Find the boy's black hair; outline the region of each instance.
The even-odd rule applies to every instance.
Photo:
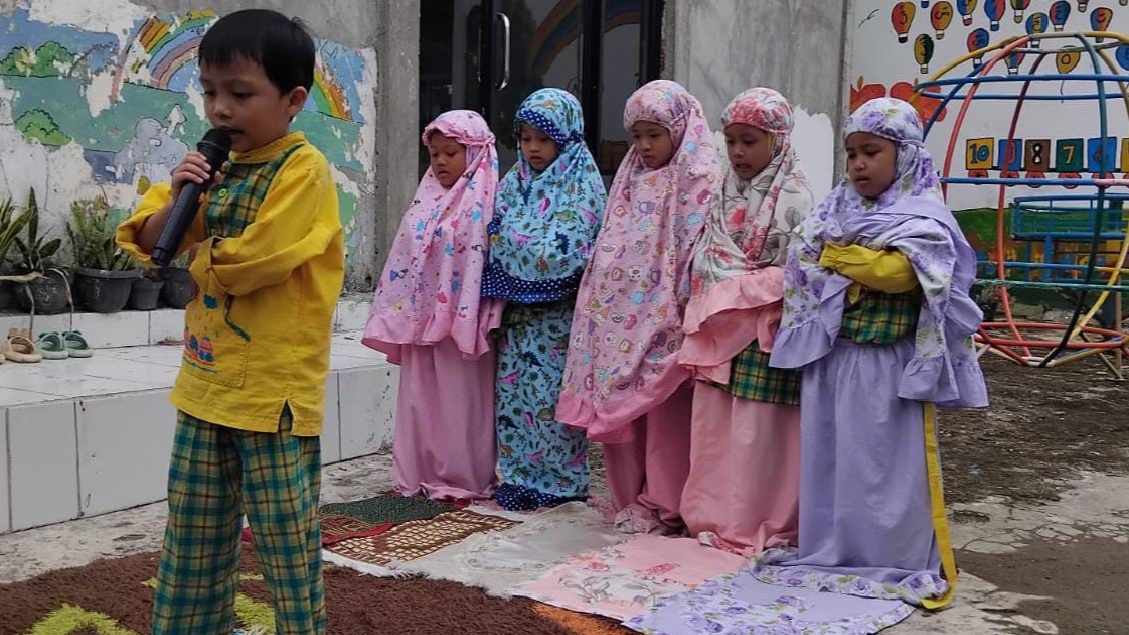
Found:
[[[289,18],[275,11],[263,9],[250,9],[235,12],[222,17],[207,31],[199,47],[199,60],[201,64],[220,67],[230,64],[241,56],[259,64],[271,82],[284,94],[300,86],[308,90],[313,85],[316,54],[314,41],[300,20]]]

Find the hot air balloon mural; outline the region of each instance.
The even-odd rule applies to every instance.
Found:
[[[1024,11],[1029,7],[1031,0],[1009,0],[1014,13],[1014,19],[1015,23],[1019,24],[1023,22]]]
[[[973,22],[973,14],[978,5],[978,0],[957,0],[957,10],[962,16],[963,24],[966,26],[971,26]]]
[[[1039,12],[1031,14],[1027,19],[1026,24],[1026,31],[1028,35],[1036,35],[1044,33],[1047,29],[1049,22],[1047,14]],[[1041,42],[1037,39],[1032,39],[1030,45],[1034,48],[1038,48]]]
[[[950,25],[954,16],[952,4],[947,0],[943,0],[932,6],[931,15],[931,23],[935,30],[936,38],[939,40],[943,39],[946,30]]]
[[[916,61],[920,64],[920,70],[923,75],[928,74],[928,66],[933,56],[935,48],[933,38],[927,34],[919,34],[915,40],[914,45],[914,53]]]
[[[1081,57],[1081,51],[1076,49],[1066,49],[1059,52],[1056,56],[1056,64],[1058,72],[1064,75],[1072,72],[1079,64]]]
[[[1125,44],[1122,44],[1118,46],[1116,53],[1116,58],[1119,64],[1124,70],[1129,71],[1129,45]]]
[[[1006,56],[1005,60],[1008,70],[1008,75],[1014,75],[1018,74],[1019,66],[1022,62],[1025,56],[1025,54],[1021,52],[1012,52]]]
[[[985,0],[984,5],[984,10],[990,22],[990,30],[994,32],[1000,30],[1000,21],[1004,12],[1004,0]]]
[[[1052,24],[1055,31],[1063,31],[1066,23],[1068,21],[1071,11],[1071,6],[1067,0],[1058,0],[1051,5],[1049,16]]]
[[[1093,12],[1090,19],[1092,30],[1102,32],[1107,31],[1113,16],[1113,10],[1107,7],[1099,7]],[[1103,41],[1104,37],[1099,36],[1094,39],[1099,43]]]
[[[1088,0],[1078,0],[1078,8],[1080,12],[1086,12],[1088,8]]]
[[[983,28],[977,28],[970,33],[967,39],[967,47],[969,52],[972,53],[988,46],[990,39],[988,31]],[[974,70],[979,70],[983,64],[983,54],[973,57],[974,66]]]
[[[908,42],[908,34],[916,13],[916,8],[913,2],[905,1],[894,5],[891,16],[891,21],[894,28],[898,35],[899,44]]]

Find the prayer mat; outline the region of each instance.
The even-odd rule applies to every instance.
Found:
[[[513,594],[528,597],[542,603],[573,611],[598,615],[622,621],[649,612],[664,598],[688,591],[706,580],[739,570],[748,563],[740,556],[704,546],[689,538],[671,538],[649,535],[635,535],[624,543],[579,555],[549,570],[535,581],[519,585]]]
[[[354,502],[325,504],[319,510],[323,546],[329,546],[350,538],[372,537],[382,534],[397,524],[434,518],[440,514],[458,509],[459,505],[416,497],[405,497],[393,494],[379,496]]]
[[[346,539],[328,546],[324,550],[335,557],[327,557],[330,561],[363,571],[380,575],[388,573],[381,569],[396,561],[409,561],[435,552],[445,547],[458,543],[475,534],[508,529],[520,523],[509,519],[481,514],[467,510],[457,510],[444,513],[429,519],[404,522],[379,535]]]
[[[520,584],[534,580],[550,568],[578,554],[623,542],[629,537],[613,529],[597,512],[581,502],[571,502],[540,513],[525,516],[520,524],[508,530],[476,534],[459,543],[410,561],[394,563],[393,567],[399,572],[435,579],[442,579],[482,588],[489,594],[500,597],[510,597],[512,589]]]
[[[912,607],[900,601],[873,599],[800,587],[778,586],[759,581],[749,568],[737,573],[704,582],[692,590],[660,600],[651,612],[629,619],[625,624],[640,633],[670,635],[695,635],[699,633],[739,634],[752,633],[787,633],[791,635],[871,635],[900,622],[914,612]]]

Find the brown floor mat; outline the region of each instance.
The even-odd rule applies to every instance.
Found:
[[[557,614],[537,612],[535,602],[523,599],[503,600],[486,595],[481,590],[450,582],[415,579],[401,580],[364,576],[340,567],[330,567],[326,573],[329,633],[333,635],[370,635],[377,633],[425,635],[444,635],[470,633],[478,635],[590,635],[631,632],[604,620],[582,619],[571,625]],[[52,572],[24,581],[0,586],[0,635],[25,635],[51,614],[67,605],[81,609],[70,614],[102,613],[120,626],[142,635],[148,634],[153,592],[145,583],[156,575],[157,555],[150,553],[99,561],[83,567]],[[244,545],[243,576],[239,591],[261,615],[262,604],[269,601],[269,591],[258,575],[257,561],[251,549]],[[98,626],[58,618],[54,627],[43,630],[45,635],[93,635],[102,631]]]

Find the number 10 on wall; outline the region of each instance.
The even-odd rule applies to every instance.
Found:
[[[969,139],[966,144],[966,170],[990,170],[994,168],[994,138],[977,138],[975,139]]]

